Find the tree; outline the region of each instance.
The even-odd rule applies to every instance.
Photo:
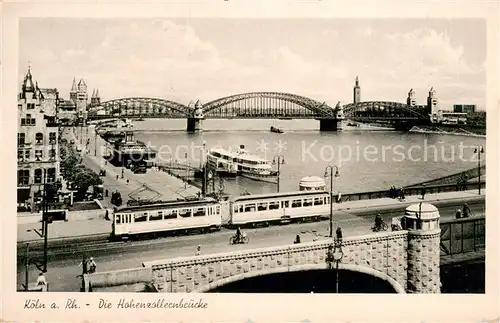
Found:
[[[72,176],[72,181],[77,190],[77,195],[81,200],[84,197],[89,187],[102,184],[102,180],[97,174],[90,170],[86,168],[77,168],[78,171]]]

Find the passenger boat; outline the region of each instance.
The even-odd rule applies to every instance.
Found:
[[[272,170],[272,163],[269,161],[260,157],[248,153],[245,148],[243,144],[236,152],[233,152],[218,148],[210,149],[207,156],[207,162],[209,167],[216,170],[217,173],[222,176],[234,176],[239,175],[248,178],[256,180],[270,181],[274,182],[277,175],[276,171]]]
[[[283,133],[283,130],[279,128],[272,126],[271,125],[270,130],[271,132],[278,133]]]

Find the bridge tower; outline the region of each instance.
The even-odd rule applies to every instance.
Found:
[[[90,103],[92,107],[99,106],[100,104],[99,88],[98,90],[94,89],[93,92],[91,99],[91,103]]]
[[[202,131],[202,122],[204,118],[203,110],[202,105],[199,100],[197,100],[194,107],[194,111],[193,116],[188,118],[187,121],[187,132],[193,133]]]
[[[416,102],[415,91],[412,89],[409,90],[407,100],[407,105],[411,107],[415,107],[416,106]]]
[[[440,242],[441,231],[439,221],[440,215],[438,210],[433,204],[421,203],[411,205],[406,209],[404,219],[404,228],[408,230],[407,265],[407,286],[406,288],[408,293],[440,293]]]
[[[344,123],[345,116],[344,115],[343,106],[340,101],[339,101],[336,106],[335,111],[336,109],[336,120],[337,126],[336,124],[337,130],[338,131],[342,131]]]
[[[353,103],[359,103],[361,100],[361,91],[359,83],[359,79],[357,75],[355,81],[355,85],[353,89]]]
[[[429,94],[427,100],[427,113],[430,114],[434,115],[438,113],[438,100],[436,96],[436,92],[432,86],[429,91]]]

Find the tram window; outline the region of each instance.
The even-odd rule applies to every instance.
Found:
[[[116,222],[117,224],[121,224],[121,216],[122,215],[118,214],[116,216]]]
[[[239,209],[238,211],[238,207],[236,204],[233,208],[233,212],[236,213],[238,213]]]
[[[191,211],[193,210],[189,209],[182,209],[180,210],[179,211],[179,215],[182,217],[186,218],[191,216]]]
[[[259,211],[263,211],[267,210],[267,204],[269,203],[259,203],[257,209]]]
[[[292,209],[293,208],[301,207],[302,205],[302,200],[293,200],[292,203],[291,207],[292,205]]]
[[[325,204],[323,202],[323,198],[315,198],[314,201],[314,205],[321,205]]]
[[[168,211],[165,211],[164,217],[165,221],[167,219],[176,219],[177,217],[177,211],[175,210],[167,210]]]
[[[193,215],[194,217],[205,216],[205,208],[196,208],[198,209],[194,209]]]
[[[269,205],[269,210],[279,209],[279,204],[280,206],[279,202],[270,202]]]
[[[156,215],[152,214],[151,216],[150,214],[149,221],[151,221],[162,220],[163,214],[163,212],[162,211],[158,211]]]
[[[221,211],[220,206],[216,206],[216,214],[220,214]]]
[[[304,199],[303,204],[304,207],[311,206],[312,206],[313,202],[313,200],[311,199]]]
[[[242,213],[244,212],[244,206],[243,205],[239,205],[239,212]]]
[[[147,221],[148,217],[148,213],[139,214],[137,213],[135,214],[134,215],[134,222],[143,222]]]
[[[245,212],[254,212],[255,210],[255,204],[247,204],[249,205],[245,205]]]

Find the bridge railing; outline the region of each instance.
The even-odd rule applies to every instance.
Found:
[[[390,190],[383,190],[379,191],[375,191],[355,193],[351,193],[341,194],[341,202],[351,201],[366,200],[375,199],[386,198],[390,197]],[[478,183],[468,183],[463,185],[455,184],[440,185],[428,186],[425,187],[426,194],[432,194],[441,193],[462,191],[467,190],[473,190],[478,188]],[[413,187],[409,188],[404,188],[405,196],[420,195],[422,192],[422,187]],[[486,184],[485,182],[481,182],[481,188],[485,188]]]
[[[474,216],[467,218],[446,221],[440,222],[441,232],[441,242],[440,244],[441,256],[448,256],[485,250],[485,215],[481,216]]]

